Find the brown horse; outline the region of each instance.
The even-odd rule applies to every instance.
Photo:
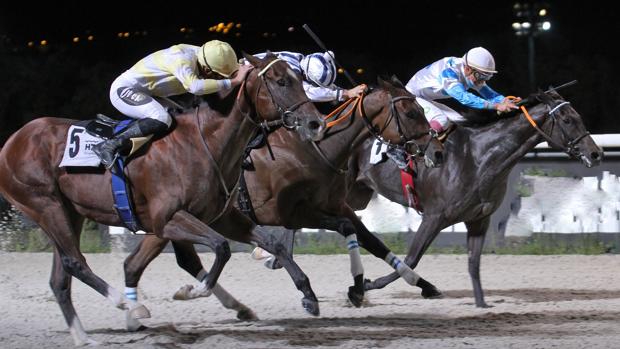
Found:
[[[163,238],[179,242],[204,244],[213,249],[216,255],[207,283],[212,288],[230,256],[229,242],[207,225],[225,209],[238,180],[243,151],[250,138],[262,121],[275,121],[281,118],[288,127],[298,127],[304,137],[320,138],[324,123],[322,116],[306,97],[301,80],[284,62],[271,55],[261,59],[243,54],[255,68],[237,90],[218,100],[217,96],[208,99],[209,105],[202,105],[194,110],[176,117],[176,127],[166,136],[153,142],[143,155],[132,160],[126,167],[126,173],[132,185],[136,213],[144,228]],[[0,192],[15,206],[35,221],[52,241],[54,248],[53,268],[50,283],[76,345],[91,344],[71,303],[71,276],[76,277],[109,299],[120,309],[129,309],[132,318],[149,317],[149,312],[145,307],[116,291],[90,269],[79,249],[81,227],[85,217],[100,223],[117,226],[123,224],[114,210],[110,182],[110,174],[100,169],[73,172],[58,167],[64,150],[68,128],[75,120],[47,117],[31,121],[11,136],[0,153]]]
[[[529,96],[530,112],[537,127],[527,121],[523,113],[515,113],[498,121],[479,126],[459,125],[445,142],[445,164],[441,168],[433,169],[420,167],[415,182],[419,200],[424,212],[421,224],[411,244],[405,262],[414,269],[427,248],[442,229],[461,222],[465,223],[467,230],[467,243],[469,263],[469,273],[473,284],[476,307],[487,307],[480,280],[480,257],[491,214],[499,207],[505,195],[508,177],[512,169],[523,156],[541,142],[547,140],[549,144],[563,150],[572,157],[580,159],[585,166],[591,167],[601,163],[603,154],[587,131],[578,112],[554,90]],[[367,141],[349,166],[360,170],[356,173],[350,173],[353,185],[347,200],[354,209],[363,209],[367,205],[372,193],[376,192],[397,203],[409,205],[403,195],[398,168],[390,161],[375,165],[368,164],[367,157],[372,145]],[[366,280],[365,290],[382,288],[399,277],[396,272],[373,281]]]
[[[255,171],[246,172],[245,179],[253,203],[258,224],[281,226],[292,229],[305,227],[335,230],[347,238],[354,260],[359,259],[356,235],[362,245],[374,255],[391,264],[414,284],[423,281],[408,268],[396,267],[398,260],[383,243],[366,229],[359,219],[346,203],[345,167],[351,153],[367,139],[380,140],[394,144],[408,145],[416,149],[422,149],[431,163],[439,164],[442,160],[442,146],[431,131],[421,108],[400,82],[379,80],[380,87],[364,97],[349,119],[341,119],[340,123],[327,131],[324,139],[312,150],[313,146],[293,135],[279,131],[271,135],[269,139],[276,161],[271,160],[268,149],[262,148],[252,152],[252,161]],[[165,247],[167,240],[154,236],[147,236],[125,262],[126,287],[136,287],[142,273],[146,267]],[[292,256],[280,239],[274,254],[293,279],[297,288],[304,294],[302,304],[305,310],[314,315],[319,315],[318,302],[311,288],[307,276],[291,271]],[[212,225],[223,235],[235,240],[248,243],[253,241],[252,226],[246,224],[238,210],[231,210]],[[179,265],[195,277],[204,271],[192,245],[184,243],[173,243]],[[356,285],[349,288],[349,297],[354,304],[360,306],[363,296],[363,271],[360,262],[352,271]],[[219,296],[220,300],[230,301],[229,295]],[[234,307],[238,310],[248,311],[243,307]]]

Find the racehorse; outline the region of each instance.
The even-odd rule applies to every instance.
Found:
[[[175,241],[207,245],[215,251],[216,257],[209,275],[208,285],[212,288],[230,256],[229,242],[207,225],[224,210],[238,181],[243,151],[251,136],[262,125],[283,125],[287,128],[296,128],[304,138],[320,139],[325,120],[306,96],[300,79],[284,61],[278,60],[273,54],[261,59],[244,54],[245,58],[255,67],[243,83],[226,96],[211,96],[209,102],[176,117],[176,126],[169,134],[151,143],[143,156],[135,158],[126,165],[126,174],[131,182],[135,211],[143,227],[161,237]],[[39,225],[51,240],[54,247],[53,268],[50,283],[76,345],[93,343],[87,336],[75,311],[71,299],[71,276],[76,277],[113,302],[118,308],[129,309],[131,318],[149,317],[149,312],[144,306],[126,297],[110,286],[90,269],[79,249],[81,227],[85,217],[103,224],[120,226],[122,222],[114,210],[110,182],[110,173],[100,168],[89,171],[71,171],[58,166],[64,151],[68,128],[75,120],[47,117],[31,121],[11,136],[0,152],[0,193]]]
[[[324,139],[314,146],[293,135],[280,131],[273,133],[269,138],[275,161],[270,156],[268,149],[262,148],[252,151],[251,155],[254,171],[245,172],[245,178],[255,211],[256,223],[263,225],[282,226],[291,229],[298,229],[303,227],[335,230],[346,237],[356,245],[355,234],[363,247],[379,258],[395,266],[397,259],[383,243],[366,229],[360,220],[345,202],[345,167],[350,155],[365,139],[380,140],[395,145],[407,145],[425,155],[432,164],[441,164],[443,147],[431,131],[421,108],[400,82],[393,77],[392,81],[379,80],[379,86],[358,102],[356,110],[353,105],[346,108],[352,112],[349,118],[341,117],[337,123],[326,131]],[[138,280],[146,267],[165,247],[167,240],[154,236],[147,236],[125,262],[125,278],[127,287],[137,287]],[[318,302],[306,275],[294,272],[291,267],[293,262],[291,253],[282,242],[274,254],[281,265],[288,271],[296,286],[304,295],[301,306],[312,315],[319,315]],[[237,210],[231,210],[212,225],[225,236],[238,241],[249,243],[253,241],[252,229]],[[200,261],[192,245],[184,243],[173,244],[179,266],[195,277],[201,270]],[[363,271],[359,261],[354,272],[355,286],[350,287],[348,295],[354,305],[360,306],[363,298]],[[408,268],[399,270],[414,284],[425,282]],[[203,294],[194,293],[185,297],[195,297]],[[128,324],[131,330],[137,326]],[[218,296],[222,300],[231,298]]]
[[[528,122],[524,113],[514,113],[497,121],[476,126],[458,125],[445,142],[445,163],[441,168],[430,168],[418,167],[415,182],[420,205],[423,210],[422,221],[409,249],[405,262],[414,269],[423,254],[442,229],[461,222],[466,224],[469,272],[473,285],[476,307],[487,307],[480,280],[480,257],[491,214],[500,206],[506,192],[508,177],[512,169],[522,157],[545,139],[550,145],[561,149],[572,157],[580,159],[585,166],[590,167],[597,165],[602,161],[603,153],[586,130],[579,113],[552,88],[546,92],[539,92],[528,98],[532,120]],[[367,159],[372,143],[368,140],[353,159],[350,167],[359,169],[358,173],[350,173],[351,188],[348,194],[348,203],[355,209],[364,209],[374,191],[401,205],[408,205],[408,200],[404,197],[398,168],[390,161],[375,165],[370,165]],[[400,276],[395,273],[371,281],[366,279],[365,290],[382,288]]]

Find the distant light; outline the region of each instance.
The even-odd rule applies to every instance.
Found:
[[[80,37],[73,37],[73,40],[72,38],[73,43],[78,43],[80,39],[78,38]]]
[[[543,9],[539,10],[539,16],[543,17],[546,16],[547,12],[547,10],[546,9]]]
[[[514,4],[513,7],[514,10],[519,10],[521,8],[521,4],[517,2],[517,3]]]
[[[290,27],[288,27],[288,32],[294,32],[295,30],[296,29],[292,26]]]
[[[364,69],[360,68],[359,67],[356,71],[357,74],[362,74],[364,73]]]
[[[144,30],[143,29],[142,34],[143,36],[147,36],[148,35],[148,31]]]
[[[34,42],[33,41],[29,41],[27,44],[28,47],[33,47],[34,46]]]
[[[47,40],[41,40],[40,43],[41,46],[46,46],[48,44]]]
[[[267,32],[265,32],[261,35],[265,38],[267,38],[269,35],[269,33]]]
[[[236,37],[240,37],[241,35],[242,34],[238,32],[236,33],[235,34]]]
[[[227,27],[226,27],[222,30],[223,34],[227,34],[228,33],[230,29]]]
[[[339,67],[337,71],[339,75],[340,74],[343,74],[344,73],[344,69],[340,68]]]
[[[241,28],[242,24],[241,23],[237,23],[235,26],[237,29]]]
[[[123,37],[123,33],[122,32],[118,32],[120,33],[117,33],[117,37],[122,38]]]
[[[93,41],[94,40],[94,36],[93,35],[89,35],[87,38],[88,41]]]
[[[226,25],[222,22],[220,22],[217,26],[218,29],[222,30],[225,26]]]
[[[181,33],[185,33],[187,30],[187,28],[185,27],[181,27],[180,30]]]
[[[123,37],[127,38],[128,36],[129,38],[130,33],[129,32],[125,32],[123,35]]]
[[[521,28],[521,23],[515,22],[513,23],[512,24],[512,28],[515,30],[520,30]]]
[[[209,31],[211,32],[215,31],[215,27],[213,26],[211,27],[209,27]]]
[[[228,24],[227,22],[226,28],[231,29],[234,25],[234,23],[233,22],[229,22]]]
[[[542,29],[545,30],[549,30],[551,27],[551,23],[548,21],[546,21],[542,23]]]
[[[531,27],[531,23],[529,22],[524,22],[521,24],[522,28],[527,29],[529,29]]]

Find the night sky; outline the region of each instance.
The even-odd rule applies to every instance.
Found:
[[[44,115],[52,115],[85,119],[99,112],[116,113],[108,101],[107,91],[113,79],[148,53],[178,43],[200,44],[214,38],[229,41],[239,52],[258,53],[267,50],[287,50],[308,53],[320,50],[300,26],[306,22],[335,54],[337,59],[359,82],[374,83],[378,74],[396,74],[405,84],[417,70],[444,56],[461,56],[471,47],[484,46],[494,54],[499,72],[489,84],[500,93],[525,96],[531,92],[528,80],[528,47],[526,38],[516,36],[510,24],[516,20],[512,2],[486,1],[459,1],[452,4],[437,1],[323,2],[271,3],[265,6],[265,1],[247,2],[228,2],[230,6],[212,5],[213,1],[191,2],[165,2],[166,6],[151,6],[146,2],[93,5],[86,2],[67,2],[63,5],[3,4],[0,14],[0,70],[4,73],[0,88],[8,92],[0,96],[0,145],[7,136],[30,119]],[[616,43],[620,29],[618,18],[608,9],[588,2],[538,1],[539,5],[546,4],[551,30],[535,37],[535,62],[537,86],[542,88],[576,79],[580,84],[561,92],[582,115],[587,127],[594,133],[620,133],[620,126],[615,115],[620,107],[620,98],[612,69],[620,59]],[[234,28],[227,34],[212,32],[208,29],[220,23],[241,23],[241,28]],[[341,75],[337,83],[344,87],[350,86]],[[130,33],[128,38],[119,38],[119,33]],[[41,40],[48,40],[45,47],[40,46]],[[73,43],[72,38],[78,36],[79,42]]]

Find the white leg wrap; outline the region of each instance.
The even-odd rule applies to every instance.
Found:
[[[137,288],[129,287],[125,287],[125,297],[130,300],[137,301]]]
[[[364,272],[360,254],[359,245],[357,239],[356,234],[352,234],[348,236],[347,235],[346,240],[348,251],[350,257],[351,269],[351,273],[353,277],[360,275]]]
[[[385,257],[385,261],[394,268],[403,279],[410,285],[415,286],[420,278],[420,276],[416,273],[391,252]]]
[[[76,316],[69,327],[69,331],[74,341],[75,346],[97,345],[98,343],[96,341],[89,339],[78,317]]]

